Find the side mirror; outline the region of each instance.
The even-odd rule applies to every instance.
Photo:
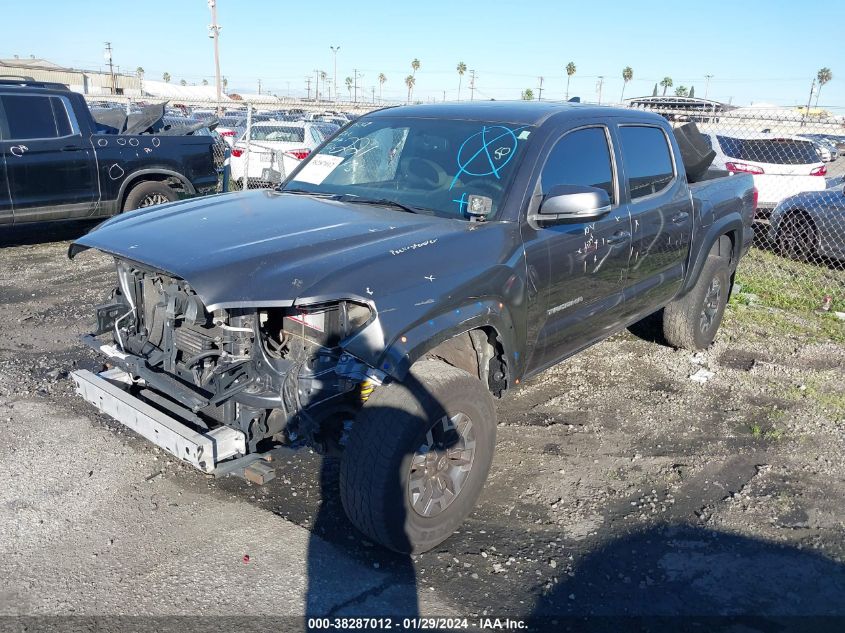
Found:
[[[611,199],[605,190],[595,187],[576,185],[559,185],[552,188],[542,201],[538,213],[531,218],[537,222],[550,221],[587,221],[595,219],[611,211]]]

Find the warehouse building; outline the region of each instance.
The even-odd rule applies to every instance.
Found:
[[[134,75],[128,75],[115,72],[113,76],[110,72],[73,69],[60,66],[44,59],[36,58],[16,58],[0,59],[0,77],[28,77],[38,81],[61,83],[67,85],[73,91],[88,95],[116,95],[141,96],[141,79]]]

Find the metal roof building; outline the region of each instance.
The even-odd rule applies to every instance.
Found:
[[[113,94],[133,96],[141,96],[141,82],[138,76],[114,73],[114,93],[112,89],[112,75],[108,72],[75,69],[63,67],[44,59],[36,58],[16,58],[0,59],[0,76],[29,77],[38,81],[61,83],[66,85],[73,91],[88,95],[109,95]]]

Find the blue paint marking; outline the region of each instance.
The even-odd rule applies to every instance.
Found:
[[[466,198],[467,194],[466,192],[462,193],[462,194],[460,199],[454,199],[451,201],[458,203],[459,209],[459,213],[464,214],[464,208],[469,204]]]
[[[522,126],[513,130],[503,126],[496,125],[494,126],[482,126],[481,131],[469,136],[460,146],[457,155],[458,170],[449,188],[451,190],[462,174],[479,177],[492,175],[500,180],[500,172],[514,157],[518,144],[516,133],[528,126]],[[505,138],[501,147],[494,148],[491,155],[491,145]],[[496,130],[505,130],[492,138],[488,138],[488,133],[494,134]],[[470,143],[467,153],[475,151],[470,155],[465,157],[465,150]],[[480,147],[476,148],[479,143]]]

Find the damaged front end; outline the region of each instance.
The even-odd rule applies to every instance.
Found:
[[[301,306],[207,310],[199,295],[182,279],[123,260],[117,260],[119,285],[108,302],[96,308],[97,328],[82,340],[108,357],[109,370],[96,375],[83,370],[73,373],[78,392],[88,401],[179,458],[210,474],[230,471],[224,466],[246,456],[259,456],[278,446],[304,442],[329,453],[342,447],[347,423],[374,386],[386,376],[343,351],[343,342],[368,327],[378,326],[375,307],[362,302],[342,299]]]

